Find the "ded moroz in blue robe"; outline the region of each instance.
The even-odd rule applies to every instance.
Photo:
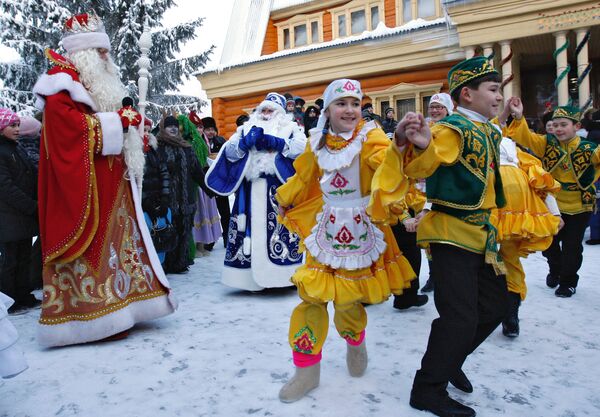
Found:
[[[252,117],[229,140],[223,147],[206,175],[206,185],[219,195],[227,196],[236,193],[230,220],[222,278],[222,282],[229,286],[246,290],[257,291],[266,288],[291,286],[290,278],[298,265],[302,263],[302,256],[298,251],[299,237],[277,222],[278,206],[275,197],[277,188],[296,172],[293,167],[293,160],[302,153],[306,145],[306,138],[300,127],[292,121],[283,120],[276,122],[276,127],[264,121],[258,122]],[[258,151],[253,147],[248,153],[239,148],[239,141],[253,126],[260,125],[266,133],[286,140],[283,151]]]

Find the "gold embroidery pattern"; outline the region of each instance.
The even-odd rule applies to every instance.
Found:
[[[460,86],[467,83],[472,80],[480,77],[486,74],[497,72],[488,60],[484,60],[481,67],[470,69],[463,69],[455,70],[451,76],[449,88],[451,92]]]
[[[84,255],[69,263],[57,263],[45,266],[44,275],[51,274],[50,284],[45,276],[43,309],[40,324],[57,324],[75,320],[84,321],[92,320],[126,307],[133,302],[166,295],[166,291],[159,283],[150,264],[136,220],[132,216],[133,206],[127,183],[121,186],[119,203],[114,209],[114,216],[108,220],[110,224],[106,234],[103,253],[108,250],[108,261],[102,264],[95,271]]]

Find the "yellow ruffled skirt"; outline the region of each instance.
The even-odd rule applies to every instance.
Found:
[[[332,301],[339,305],[344,305],[358,302],[372,304],[380,303],[388,299],[391,294],[401,294],[405,288],[409,288],[411,281],[415,278],[415,274],[406,258],[402,254],[397,245],[390,227],[386,226],[377,226],[383,231],[385,241],[387,245],[385,252],[369,267],[356,270],[334,269],[318,262],[306,251],[306,263],[297,269],[291,280],[299,289],[313,299],[323,302]]]
[[[497,211],[498,225],[498,241],[517,240],[521,242],[519,246],[519,254],[523,257],[530,253],[547,249],[558,229],[559,218],[549,212],[543,200],[536,191],[545,191],[554,187],[554,181],[550,174],[535,166],[528,167],[527,173],[519,168],[511,166],[501,166],[500,169],[506,201],[506,205]]]

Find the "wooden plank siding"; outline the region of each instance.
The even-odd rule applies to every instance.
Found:
[[[387,27],[391,28],[396,27],[396,0],[384,0],[384,10],[385,20],[384,22]]]
[[[359,78],[365,94],[364,102],[372,101],[368,96],[369,91],[378,91],[387,89],[401,83],[420,84],[443,83],[443,91],[447,90],[447,74],[454,62],[452,62],[407,72],[367,76]],[[240,115],[245,113],[244,109],[253,108],[261,102],[269,91],[265,91],[256,94],[232,98],[217,98],[212,100],[213,116],[216,120],[220,135],[228,139],[236,130],[235,120]],[[295,96],[299,96],[310,102],[320,97],[328,84],[318,84],[314,85],[295,86],[278,91],[282,94],[288,92]],[[338,77],[343,78],[343,68]]]
[[[277,28],[274,23],[272,19],[269,19],[262,48],[261,55],[268,55],[277,52],[278,48],[278,43]]]

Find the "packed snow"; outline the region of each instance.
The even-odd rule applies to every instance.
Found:
[[[127,339],[44,350],[35,341],[35,327],[39,309],[11,318],[21,335],[20,343],[31,368],[15,378],[0,381],[0,417],[90,416],[116,417],[129,416],[329,416],[431,416],[408,406],[411,382],[426,346],[430,324],[436,313],[432,300],[422,308],[399,311],[392,309],[391,301],[368,307],[367,345],[369,353],[369,368],[362,378],[349,377],[345,363],[345,343],[337,334],[332,323],[323,354],[321,385],[305,398],[293,404],[282,404],[277,397],[279,388],[294,374],[287,334],[289,315],[299,300],[293,288],[250,293],[225,287],[218,281],[225,250],[219,242],[210,256],[198,258],[188,274],[168,276],[181,306],[172,316],[134,327]],[[449,394],[476,409],[479,416],[578,417],[600,415],[600,325],[600,284],[599,280],[600,246],[586,246],[578,293],[570,299],[557,298],[545,284],[547,265],[540,253],[532,255],[524,261],[530,292],[521,309],[521,336],[509,340],[497,329],[468,360],[463,368],[473,383],[475,391],[467,395],[449,386]],[[428,274],[425,261],[420,276],[422,285]]]

